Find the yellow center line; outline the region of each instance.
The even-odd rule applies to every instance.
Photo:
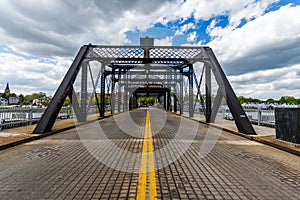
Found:
[[[146,114],[146,124],[145,129],[143,146],[142,153],[142,157],[140,167],[138,182],[138,186],[137,195],[136,199],[141,200],[146,199],[147,197],[147,171],[149,174],[148,173],[149,183],[149,199],[157,199],[156,184],[154,161],[153,146],[152,135],[150,117],[150,113],[149,109],[147,109]],[[147,169],[148,166],[148,171]]]

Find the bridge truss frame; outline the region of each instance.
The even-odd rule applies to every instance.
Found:
[[[87,79],[89,70],[91,74],[89,62],[96,61],[102,64],[96,78],[92,79],[94,90],[94,96],[97,100],[97,105],[101,117],[104,117],[105,111],[105,90],[109,88],[111,92],[111,114],[114,114],[115,108],[115,89],[119,91],[117,99],[118,112],[121,112],[121,102],[120,91],[123,91],[123,111],[127,111],[130,98],[138,95],[137,89],[150,84],[160,84],[162,88],[158,91],[165,91],[164,102],[164,109],[171,111],[171,97],[170,90],[174,93],[173,100],[173,107],[176,113],[178,108],[181,115],[183,113],[184,99],[183,79],[186,78],[188,83],[188,108],[189,116],[193,118],[195,110],[194,90],[197,91],[197,99],[203,106],[206,123],[214,122],[223,97],[225,99],[239,131],[245,134],[256,134],[250,122],[236,96],[223,70],[211,48],[205,46],[195,47],[169,46],[116,46],[94,45],[89,44],[82,46],[65,76],[33,133],[43,133],[51,131],[60,110],[66,98],[69,97],[71,101],[78,121],[82,122],[86,121],[89,106],[88,104]],[[77,100],[73,85],[80,71],[81,73],[81,90],[80,101]],[[218,86],[217,93],[212,104],[212,87],[211,78],[213,74]],[[202,73],[200,77],[194,72],[194,65],[199,62],[203,63]],[[205,80],[205,99],[201,93],[200,88],[203,77]],[[100,80],[100,103],[96,91]],[[154,90],[148,87],[147,90]],[[118,88],[115,87],[118,82]],[[143,79],[138,78],[140,75]],[[134,88],[133,85],[138,86]]]

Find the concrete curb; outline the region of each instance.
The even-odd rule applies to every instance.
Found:
[[[251,140],[262,143],[287,152],[295,155],[300,156],[300,149],[298,150],[292,148],[281,144],[274,143],[256,135],[246,135],[231,129],[226,128],[218,126],[214,124],[210,124],[203,121],[198,120],[194,119],[192,119],[186,116],[181,116],[184,117],[208,126],[211,126],[218,129],[224,130],[227,132],[243,137],[248,139]]]
[[[222,129],[233,134],[246,138],[250,140],[251,140],[265,144],[281,150],[285,151],[289,153],[291,153],[295,155],[300,156],[300,148],[299,151],[290,147],[283,145],[272,142],[267,140],[262,137],[261,137],[254,135],[246,135],[236,131],[230,129],[219,127],[215,125],[207,124],[210,126],[214,126],[216,128]],[[199,122],[202,123],[206,123],[204,122]]]
[[[26,143],[43,138],[51,135],[59,133],[64,131],[69,130],[76,127],[74,126],[76,125],[71,125],[73,126],[64,127],[66,128],[61,129],[51,132],[43,134],[33,134],[28,138],[23,139],[13,142],[3,145],[0,146],[0,151],[6,149],[17,146],[18,145]]]
[[[30,142],[36,140],[46,137],[69,130],[83,125],[86,124],[99,120],[101,120],[112,116],[110,115],[108,116],[103,117],[105,118],[99,118],[86,122],[75,125],[68,126],[64,128],[47,133],[41,134],[31,134],[33,135],[27,138],[23,139],[17,141],[2,145],[0,145],[0,151],[6,149],[17,146],[18,145]]]

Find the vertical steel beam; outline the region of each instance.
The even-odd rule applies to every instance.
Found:
[[[164,109],[167,110],[167,104],[166,106],[167,102],[167,98],[166,100],[167,93],[165,92],[163,97],[164,101]]]
[[[137,108],[137,100],[138,96],[137,93],[134,93],[133,98],[133,107],[134,109]]]
[[[129,110],[132,110],[133,108],[133,95],[130,95],[129,100]]]
[[[171,101],[170,90],[168,90],[167,93],[167,110],[170,111],[171,111]]]
[[[126,86],[124,86],[124,98],[123,107],[123,111],[128,111],[129,101],[128,100],[128,95],[129,97],[128,92],[128,90]]]
[[[72,86],[81,67],[81,65],[85,57],[89,51],[89,48],[93,46],[91,45],[86,45],[82,46],[75,58],[66,75],[58,88],[45,112],[38,123],[33,132],[35,134],[40,134],[51,131],[52,128],[58,115],[61,108],[66,98],[70,93],[72,89]]]
[[[174,112],[177,113],[177,106],[178,100],[176,95],[175,93],[173,98],[174,104]]]
[[[122,85],[118,84],[118,102],[117,100],[118,106],[118,111],[120,114],[121,110],[121,97],[122,99],[121,92],[121,86]]]
[[[129,100],[128,95],[129,97],[128,90],[128,71],[125,75],[124,92],[124,100],[123,104],[124,108],[123,106],[123,111],[128,111],[129,107]]]
[[[87,111],[87,102],[88,98],[87,89],[87,68],[87,63],[83,63],[81,69],[81,92],[80,106],[82,114],[82,116],[86,116],[80,119],[81,120],[83,120],[79,122],[84,122],[86,121]]]
[[[189,77],[188,75],[189,81],[189,117],[194,117],[194,108],[193,101],[194,103],[193,88],[193,76],[194,72],[193,69],[193,65],[189,65]]]
[[[206,102],[206,107],[205,111],[206,110],[205,114],[206,122],[208,123],[212,122],[210,121],[211,117],[211,105],[212,107],[211,92],[212,88],[211,87],[211,69],[209,65],[205,65],[206,69],[205,67],[205,84],[206,94],[205,98],[206,98],[205,104]]]
[[[121,78],[121,69],[119,69],[118,78],[119,83],[118,84],[118,111],[120,114],[121,110],[121,86],[120,82]]]
[[[113,116],[115,109],[115,85],[116,81],[115,74],[115,68],[113,67],[112,66],[112,70],[111,81],[112,79],[111,84],[112,84],[111,89],[111,113]]]
[[[106,75],[105,70],[101,75],[101,83],[100,98],[100,117],[104,117],[105,115],[105,85]]]
[[[184,105],[183,101],[184,103],[183,98],[183,71],[184,70],[180,69],[180,100],[179,98],[180,106],[180,115],[184,114],[183,113],[183,105],[184,107],[183,103]]]

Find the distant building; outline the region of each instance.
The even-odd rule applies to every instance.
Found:
[[[9,97],[8,101],[10,105],[13,104],[19,104],[20,102],[20,98],[18,97],[11,97],[13,96]]]
[[[8,100],[2,97],[0,97],[0,106],[7,106],[9,102],[8,101]]]
[[[32,104],[38,106],[42,106],[49,103],[51,101],[51,97],[40,97],[42,98],[34,99],[33,100]]]
[[[5,87],[4,93],[8,95],[10,94],[9,83],[7,81],[6,89]]]

